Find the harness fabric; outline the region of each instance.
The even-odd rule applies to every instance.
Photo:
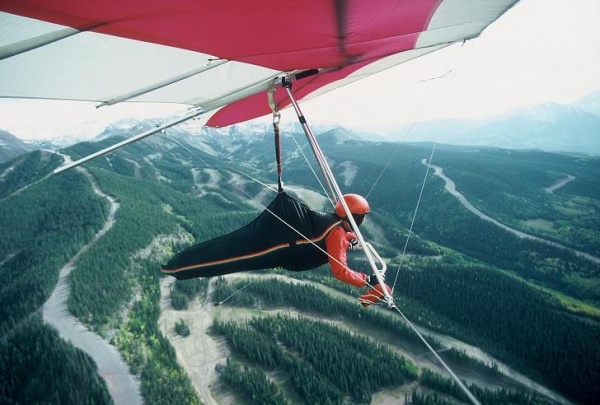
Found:
[[[339,218],[333,214],[312,210],[305,204],[291,197],[282,191],[259,216],[247,225],[233,232],[187,248],[170,259],[161,271],[180,279],[186,279],[198,277],[211,277],[244,271],[265,269],[279,267],[293,271],[301,271],[313,269],[328,262],[328,258],[325,252],[325,238],[331,230],[340,224]]]

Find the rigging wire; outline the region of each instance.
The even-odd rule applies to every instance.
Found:
[[[392,287],[392,291],[394,289],[398,279],[400,273],[400,269],[405,258],[408,244],[411,237],[414,225],[422,198],[426,183],[429,173],[431,166],[428,164],[423,180],[415,209],[413,213],[411,223],[409,228],[407,237],[404,245],[399,265],[396,273]],[[434,141],[429,160],[430,163],[433,159],[434,154],[435,152],[436,144]]]
[[[295,143],[298,149],[303,156],[306,162],[318,183],[323,191],[329,202],[332,207],[335,205],[333,201],[329,195],[328,194],[326,189],[324,185],[321,181],[314,168],[308,159],[302,148],[291,132],[290,135]],[[309,146],[311,145],[306,144]]]
[[[439,355],[416,328],[398,307],[394,305],[394,308],[400,315],[425,345],[428,349],[436,358],[446,370],[452,377],[472,403],[476,405],[480,405],[480,403],[477,399],[457,376],[447,364],[443,360]]]
[[[400,144],[406,141],[406,140],[412,132],[416,124],[422,116],[425,109],[425,103],[432,98],[432,94],[434,93],[433,87],[430,91],[429,96],[423,97],[423,101],[418,109],[418,113],[416,117],[411,121],[408,127],[405,131],[402,137],[398,142]],[[366,195],[367,199],[379,183],[383,175],[387,170],[392,161],[395,157],[400,147],[401,146],[397,146],[394,150],[392,154],[388,160],[370,189]],[[449,75],[453,72],[454,68],[451,68],[441,75],[425,80],[418,81],[422,82],[435,81],[433,80],[443,79]]]
[[[415,209],[413,213],[410,225],[398,268],[397,269],[392,289],[394,288],[397,282],[402,264],[405,260],[406,256],[407,247],[413,232],[414,225],[422,198],[426,183],[431,167],[437,143],[435,140],[433,144],[427,167],[422,184]],[[461,58],[465,46],[466,40],[464,40],[459,49],[452,64],[452,68],[442,75],[429,80],[445,79],[453,73]],[[451,79],[445,87],[444,93],[444,97],[442,97],[443,105],[440,109],[448,103],[448,95],[453,93],[451,86],[456,83]]]
[[[429,350],[446,370],[473,404],[480,405],[480,403],[477,399],[457,376],[453,371],[443,360],[439,355],[408,319],[400,309],[396,305],[395,309],[407,323]],[[407,248],[412,232],[422,198],[427,178],[429,174],[435,151],[437,142],[433,142],[432,148],[428,163],[415,209],[412,218],[411,223],[403,251],[394,282],[395,287],[401,267],[406,255]],[[454,81],[450,81],[449,85],[446,88],[446,96],[442,99],[445,105],[448,101],[448,93],[451,93],[450,88]],[[457,55],[457,59],[462,55],[462,51],[464,48],[465,41],[464,40]],[[445,77],[455,69],[453,68],[445,74],[439,77],[442,78],[447,78]],[[454,65],[456,67],[457,60]]]
[[[423,194],[430,168],[428,165],[426,171],[419,194],[415,209],[412,216],[410,225],[407,236],[400,259],[400,263],[397,270],[392,287],[392,292],[396,285],[402,264],[405,261],[408,244],[412,235],[414,225]],[[462,54],[466,40],[462,42],[459,50],[456,54],[454,62],[451,64],[451,68],[441,75],[425,80],[420,82],[439,80],[437,79],[444,79],[451,75],[454,71]],[[367,199],[378,184],[398,152],[400,145],[398,145],[393,152],[367,194]],[[403,143],[412,131],[419,118],[415,118],[410,124],[400,142]],[[425,101],[431,99],[435,88],[432,87],[428,97],[424,97],[424,101],[418,110],[418,117],[421,117],[424,111]],[[442,98],[445,105],[448,101],[448,93],[450,93],[449,84],[445,90],[445,97]],[[430,156],[429,161],[431,165],[437,142],[433,142],[432,149]]]
[[[480,403],[476,398],[443,360],[412,323],[396,305],[393,305],[393,309],[395,309],[429,350],[446,370],[473,404],[480,405]],[[428,175],[429,175],[430,167],[436,148],[437,142],[433,142],[432,148],[426,172],[423,179],[416,206],[412,216],[411,222],[406,240],[402,252],[401,258],[392,287],[392,291],[394,290],[402,264],[406,256],[407,247],[409,242],[422,198]],[[368,197],[380,180],[398,151],[399,146],[394,152],[375,181],[366,197]],[[454,68],[450,68],[446,73],[438,77],[429,80],[443,79],[453,72]],[[412,130],[416,122],[414,119],[404,136],[404,140]],[[464,40],[457,55],[457,59],[461,56],[465,42]],[[448,100],[447,94],[450,92],[449,85],[446,89],[446,97],[443,98],[445,104]],[[420,110],[422,114],[424,104]],[[454,67],[457,64],[455,60]]]
[[[247,284],[240,288],[235,291],[227,297],[221,301],[216,304],[215,305],[219,306],[223,304],[238,293],[254,283],[254,281],[251,281],[247,283]]]
[[[391,163],[400,149],[400,144],[404,142],[412,132],[416,124],[423,113],[425,108],[425,101],[431,99],[433,94],[433,87],[430,91],[429,96],[423,98],[423,102],[418,110],[417,117],[411,121],[402,138],[399,142],[400,143],[393,151],[393,152],[374,182],[366,196],[367,200],[384,175]],[[419,206],[421,201],[429,171],[429,167],[428,166],[423,180],[419,195],[408,232],[407,237],[405,241],[400,259],[400,264],[397,270],[391,287],[393,292],[396,285],[402,264],[405,261],[407,248],[411,237]],[[451,68],[441,75],[427,80],[430,81],[444,78],[453,72],[454,68]],[[436,145],[434,141],[430,157],[430,161],[432,160]]]
[[[366,193],[366,197],[367,201],[370,195],[379,183],[382,177],[395,157],[397,153],[401,146],[399,145],[394,149],[392,154],[384,166],[377,178],[374,182],[367,194]],[[403,143],[412,131],[415,125],[419,118],[422,114],[424,109],[424,103],[419,109],[419,113],[417,117],[411,122],[409,127],[408,127],[399,143]],[[424,99],[428,99],[426,96]]]

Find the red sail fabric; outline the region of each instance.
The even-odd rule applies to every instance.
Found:
[[[100,2],[75,0],[1,0],[0,8],[0,97],[94,101],[104,106],[123,102],[178,103],[201,108],[208,115],[217,111],[207,123],[213,126],[226,126],[270,113],[266,93],[273,81],[282,74],[311,69],[321,69],[327,72],[295,82],[293,89],[296,99],[302,101],[463,40],[475,37],[519,0],[258,0],[105,0]],[[287,102],[283,91],[277,96],[283,108]]]
[[[78,29],[211,54],[223,59],[239,61],[283,71],[316,68],[333,68],[379,58],[413,48],[418,35],[425,29],[440,0],[379,0],[375,3],[369,0],[358,1],[264,0],[258,2],[243,0],[153,0],[104,0],[100,2],[73,0],[17,0],[1,2],[0,7],[3,11]]]
[[[264,101],[268,98],[264,93],[260,93],[229,104],[219,110],[207,121],[207,125],[213,127],[224,127],[238,122],[246,121],[248,116],[259,117],[270,113],[270,105]],[[325,85],[336,82],[346,77],[368,63],[362,63],[349,66],[334,72],[323,73],[315,77],[306,78],[293,83],[293,93],[295,98],[302,99]],[[285,91],[279,90],[276,94],[275,100],[278,104],[278,108],[282,109],[291,104],[291,103]]]

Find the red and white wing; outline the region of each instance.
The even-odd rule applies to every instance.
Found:
[[[294,93],[298,100],[310,98],[454,43],[477,36],[519,0],[340,0],[320,1],[298,0],[263,0],[259,2],[240,0],[113,0],[93,1],[65,0],[3,0],[0,4],[0,97],[96,101],[103,106],[123,102],[179,103],[202,107],[205,112],[221,109],[210,118],[209,126],[225,126],[267,114],[270,110],[265,93],[274,78],[282,73],[311,69],[334,69],[327,72],[300,80],[294,84]]]

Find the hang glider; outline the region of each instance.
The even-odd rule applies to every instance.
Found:
[[[478,35],[519,0],[342,0],[316,1],[266,0],[259,2],[240,0],[128,0],[81,1],[73,0],[3,0],[0,6],[0,97],[94,101],[103,106],[124,102],[182,103],[199,108],[203,114],[212,113],[207,125],[221,127],[271,113],[264,93],[281,73],[315,70],[320,73],[298,80],[292,91],[297,100],[305,100],[396,65]],[[276,102],[283,108],[288,102],[284,94],[278,94]]]
[[[313,135],[300,111],[296,100],[305,100],[412,59],[477,36],[519,0],[332,0],[328,1],[288,0],[264,0],[258,3],[244,0],[104,0],[100,2],[72,0],[1,0],[0,12],[0,97],[94,101],[100,107],[125,102],[153,102],[186,104],[194,108],[189,114],[80,160],[72,165],[79,164],[200,114],[210,116],[206,125],[218,127],[230,125],[277,111],[292,103],[310,142],[333,199],[342,203],[361,244],[367,247],[343,200],[342,194]],[[378,275],[374,251],[364,249],[374,271]],[[286,92],[275,92],[278,86],[285,88]],[[385,297],[392,303],[389,292]]]
[[[291,103],[296,111],[334,199],[341,202],[361,245],[368,247],[350,213],[331,171],[295,100],[305,100],[407,61],[477,36],[519,0],[263,0],[259,2],[243,0],[116,0],[91,1],[73,0],[1,0],[0,5],[0,97],[93,101],[102,107],[124,102],[153,102],[187,104],[195,111],[162,126],[167,127],[201,114],[210,115],[207,125],[216,127],[234,124],[274,112]],[[279,246],[285,249],[301,241],[273,240],[265,246],[251,245],[252,249],[206,258],[211,265],[226,266],[219,261],[235,258],[236,266],[223,271],[236,271],[239,260],[253,266],[273,265],[263,250],[273,250],[276,263],[286,258],[276,257]],[[377,254],[369,248],[365,252],[381,288],[367,303],[383,298],[393,307],[393,300],[376,265]],[[186,261],[184,253],[168,263],[167,269],[184,278],[203,270]],[[428,345],[473,403],[479,404],[470,392]],[[248,240],[250,233],[243,228],[231,238],[236,242]],[[133,137],[134,141],[158,132],[159,128]],[[103,151],[107,153],[127,143],[123,142]],[[267,227],[278,226],[265,215]],[[252,263],[248,255],[257,254],[258,262]],[[285,87],[285,92],[274,92],[276,86]],[[213,267],[215,275],[224,268]],[[227,234],[219,243],[229,240]]]

